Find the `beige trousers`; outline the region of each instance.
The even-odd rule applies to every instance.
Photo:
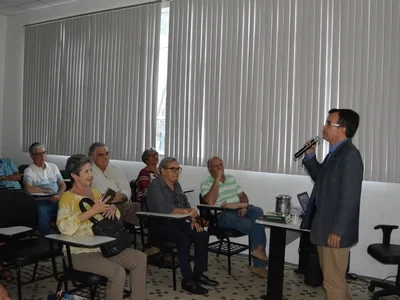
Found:
[[[111,300],[122,300],[126,277],[126,273],[125,269],[129,270],[130,284],[132,290],[130,298],[132,300],[146,300],[146,279],[147,257],[144,253],[129,247],[117,255],[109,258],[104,257],[100,252],[96,253],[84,253],[71,255],[74,269],[93,273],[109,278],[106,290],[106,299]]]
[[[327,247],[317,246],[317,247],[321,269],[324,277],[323,286],[325,290],[326,294],[325,300],[352,300],[347,285],[346,276],[346,272],[348,264],[349,254],[350,248],[331,248]]]

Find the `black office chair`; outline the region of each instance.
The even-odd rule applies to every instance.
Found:
[[[375,289],[375,287],[380,287],[384,289],[374,293],[372,299],[376,300],[384,296],[395,295],[400,296],[400,245],[390,244],[391,233],[393,229],[397,229],[399,227],[395,225],[378,225],[374,227],[375,230],[382,229],[383,235],[383,239],[382,243],[372,244],[368,246],[367,251],[373,258],[380,262],[384,264],[388,264],[397,265],[398,269],[396,277],[396,281],[394,285],[387,282],[374,280],[369,283],[368,290],[372,293]]]
[[[23,188],[23,181],[24,171],[28,166],[29,168],[29,164],[23,164],[19,166],[18,169],[19,172],[21,176],[20,183],[22,190]]]
[[[176,290],[176,269],[179,268],[178,256],[175,251],[176,247],[176,243],[165,240],[163,236],[159,233],[157,229],[160,224],[156,221],[165,220],[169,218],[164,216],[164,214],[147,215],[148,211],[142,211],[143,215],[139,214],[140,223],[141,229],[141,238],[144,242],[144,236],[147,235],[147,243],[145,248],[143,245],[143,252],[147,246],[148,247],[156,247],[160,249],[160,252],[149,256],[147,260],[148,264],[156,266],[160,268],[172,269],[173,285],[173,289]],[[144,197],[142,201],[146,202],[146,197]],[[170,219],[173,221],[180,221],[178,220]]]
[[[70,246],[79,247],[83,247],[82,245],[76,244],[72,242],[66,242],[50,239],[50,248],[66,246],[67,257],[63,259],[63,264],[64,270],[62,275],[58,278],[58,282],[56,292],[60,291],[63,283],[64,285],[64,292],[73,293],[82,289],[88,287],[89,291],[89,300],[95,300],[97,295],[98,286],[101,285],[106,286],[109,280],[105,277],[97,274],[81,271],[74,269],[72,261],[72,256]],[[124,298],[130,296],[131,290],[124,289]],[[68,281],[71,281],[74,287],[70,290],[68,286]]]
[[[71,189],[73,184],[70,177],[69,176],[68,172],[65,170],[60,170],[60,173],[62,177],[63,178],[66,185],[66,190],[67,190]]]
[[[56,265],[55,258],[62,255],[61,249],[58,247],[51,249],[48,241],[42,237],[32,237],[30,232],[28,236],[17,236],[24,239],[18,239],[14,238],[10,240],[3,236],[1,237],[0,241],[6,243],[0,247],[0,253],[1,261],[6,263],[2,270],[9,270],[16,269],[17,281],[18,299],[22,300],[22,293],[21,284],[27,283],[42,279],[49,277],[36,278],[37,267],[39,262],[44,260],[51,259],[53,270],[53,276],[57,279],[58,275]],[[38,223],[36,200],[30,195],[21,190],[7,190],[5,191],[0,191],[0,227],[21,226],[25,226],[34,229],[37,227]],[[34,265],[32,277],[28,282],[22,282],[21,275],[21,268],[28,265]]]
[[[218,223],[218,214],[224,210],[223,208],[210,206],[211,207],[203,206],[197,206],[200,212],[201,222],[203,223],[202,226],[208,226],[208,233],[217,237],[218,240],[210,243],[208,249],[209,251],[217,254],[217,258],[220,254],[228,256],[228,274],[231,275],[231,256],[232,256],[245,251],[248,250],[248,261],[249,267],[251,263],[250,236],[248,236],[248,245],[237,243],[230,240],[232,238],[236,238],[243,237],[247,235],[235,229],[229,228],[220,227]],[[200,204],[206,204],[201,194],[199,195]]]
[[[145,248],[145,244],[144,237],[146,234],[144,226],[143,228],[141,223],[138,227],[138,225],[136,225],[126,222],[124,222],[124,227],[130,232],[133,237],[133,240],[134,248],[137,249],[137,236],[138,234],[141,238],[141,242],[142,250],[143,252]],[[130,181],[131,195],[131,199],[129,199],[133,202],[137,202],[136,199],[137,199],[136,194],[136,183],[135,179]],[[143,207],[143,204],[141,204],[141,211],[147,211],[147,207]]]

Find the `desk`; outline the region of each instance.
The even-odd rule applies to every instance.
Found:
[[[51,196],[56,195],[58,194],[56,193],[54,193],[50,194],[38,192],[39,193],[29,193],[37,200],[48,200]]]
[[[103,244],[105,244],[114,240],[116,239],[114,237],[100,236],[70,236],[62,234],[49,234],[45,236],[47,239],[62,243],[68,245],[76,247],[92,248],[96,248]]]
[[[11,226],[13,227],[8,227],[0,228],[0,235],[3,236],[10,238],[13,237],[22,233],[26,233],[33,230],[32,228],[24,226]]]
[[[217,205],[213,204],[215,205],[203,204],[198,204],[197,206],[200,210],[200,208],[204,208],[208,209],[207,208],[220,211],[229,210],[239,210],[239,208],[235,208],[223,207],[219,206],[221,205]]]
[[[137,212],[136,214],[139,216],[146,216],[155,217],[166,218],[177,219],[181,219],[185,218],[190,217],[190,214],[166,214],[162,213],[144,212]]]
[[[0,186],[0,190],[10,190],[14,188],[10,186]]]
[[[273,222],[269,222],[261,220],[256,220],[256,223],[261,224],[267,227],[270,227],[269,264],[268,269],[268,278],[266,295],[261,296],[263,299],[274,300],[281,300],[282,298],[283,281],[284,277],[285,251],[286,246],[289,241],[287,239],[287,231],[293,232],[298,236],[301,231],[309,231],[307,230],[300,229],[300,224],[285,224]],[[290,239],[291,242],[294,239]]]

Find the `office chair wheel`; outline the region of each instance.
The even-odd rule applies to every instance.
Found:
[[[368,291],[372,293],[372,291],[373,293],[375,289],[375,285],[373,283],[369,283],[371,284],[368,286]]]

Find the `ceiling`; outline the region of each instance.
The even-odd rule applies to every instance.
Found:
[[[9,16],[27,12],[29,11],[46,8],[58,5],[72,2],[76,2],[78,0],[0,0],[0,15]]]

